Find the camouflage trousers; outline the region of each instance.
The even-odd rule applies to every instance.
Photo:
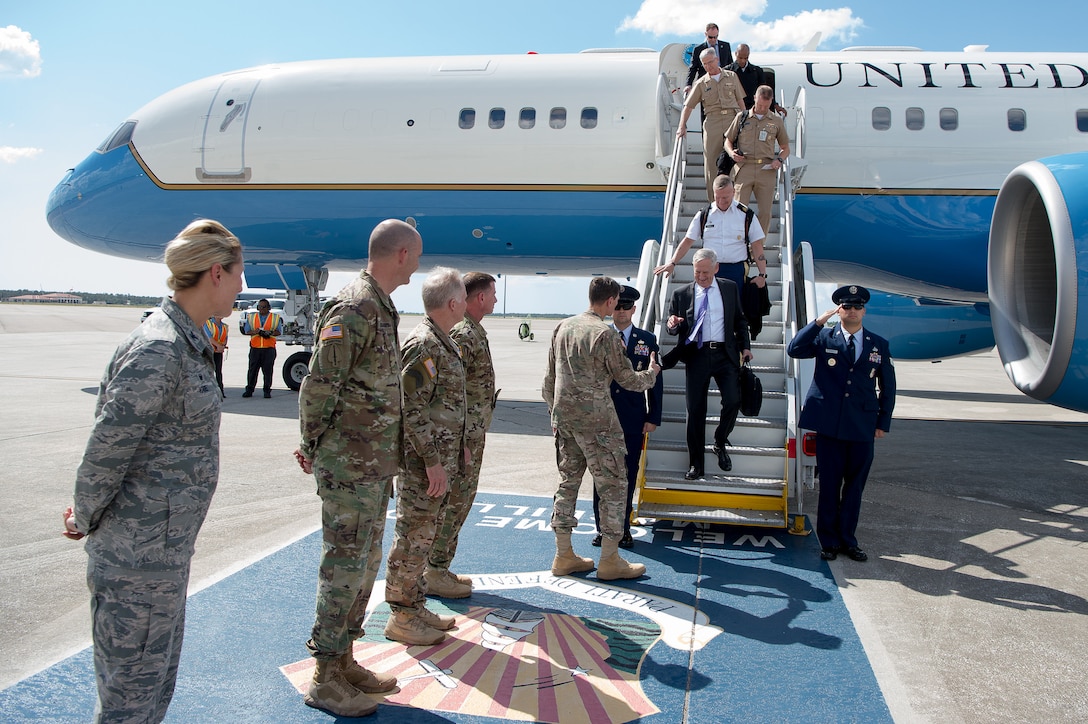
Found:
[[[581,431],[560,429],[555,432],[555,438],[560,485],[555,495],[551,527],[558,533],[570,533],[578,524],[575,512],[579,490],[584,473],[588,469],[592,476],[595,490],[599,498],[600,532],[605,539],[618,541],[623,537],[627,486],[625,457],[626,448],[622,432]]]
[[[116,567],[97,562],[92,558],[88,563],[87,581],[91,596],[93,654],[98,696],[94,722],[156,723],[163,720],[173,695],[183,640],[186,598],[189,570],[167,571],[143,571]]]
[[[413,610],[422,605],[427,591],[423,581],[424,565],[430,553],[435,537],[439,510],[445,497],[429,497],[426,492],[429,485],[426,475],[419,475],[402,470],[397,479],[397,499],[394,541],[387,560],[385,596],[388,604],[393,611]]]
[[[455,476],[450,483],[450,488],[442,502],[438,515],[436,533],[429,557],[427,562],[434,568],[449,569],[457,549],[459,534],[470,512],[477,492],[486,437],[481,436],[477,439],[469,438],[465,441],[472,457],[463,475]]]
[[[325,660],[333,659],[351,650],[354,641],[362,636],[369,598],[382,560],[382,543],[392,480],[360,481],[353,484],[331,486],[318,477],[318,493],[322,500],[322,525],[323,543],[318,579],[315,623],[307,647],[315,658]]]

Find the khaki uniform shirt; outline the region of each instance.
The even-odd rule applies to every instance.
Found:
[[[737,75],[730,71],[723,70],[719,80],[715,81],[713,77],[708,75],[702,75],[696,81],[685,102],[686,107],[693,109],[702,102],[704,114],[709,115],[726,111],[738,111],[744,109],[744,92],[743,87]]]
[[[788,147],[789,140],[783,119],[778,115],[769,111],[760,119],[750,110],[744,120],[743,130],[740,126],[743,114],[738,114],[727,131],[725,136],[732,141],[734,149],[743,154],[750,163],[762,158],[761,164],[769,164],[774,158],[776,151],[775,141],[781,147]]]
[[[345,484],[386,479],[396,475],[399,469],[402,441],[401,410],[401,359],[397,328],[399,316],[390,298],[365,270],[326,304],[319,315],[317,344],[310,362],[310,373],[303,381],[299,392],[300,451],[313,461],[315,472],[324,482]]]

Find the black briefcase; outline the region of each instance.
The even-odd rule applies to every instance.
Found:
[[[759,415],[762,402],[762,385],[757,375],[753,372],[747,362],[741,367],[739,379],[741,390],[740,412],[747,417],[754,417]]]

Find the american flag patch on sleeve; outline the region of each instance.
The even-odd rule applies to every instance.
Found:
[[[338,323],[328,325],[322,328],[320,332],[320,340],[343,339],[342,325]]]

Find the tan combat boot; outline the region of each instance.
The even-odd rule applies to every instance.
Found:
[[[437,614],[431,611],[422,605],[417,611],[417,617],[423,621],[428,626],[436,630],[443,631],[448,631],[456,627],[456,620],[454,616],[446,616]]]
[[[424,573],[424,578],[427,588],[427,595],[443,598],[457,599],[469,597],[472,592],[471,584],[466,584],[461,582],[446,570],[427,566]]]
[[[409,645],[431,645],[440,643],[446,639],[446,634],[442,631],[429,627],[415,612],[407,611],[396,611],[391,614],[384,631],[384,635],[388,639]]]
[[[645,564],[631,564],[618,555],[618,541],[605,538],[602,542],[601,558],[597,568],[597,579],[602,580],[629,579],[637,578],[645,573]]]
[[[351,652],[347,652],[340,657],[339,662],[345,680],[353,687],[365,693],[386,693],[397,687],[397,680],[395,676],[386,674],[380,675],[374,673],[358,664]]]
[[[571,542],[571,534],[555,531],[557,552],[553,561],[551,571],[553,575],[559,576],[577,572],[588,571],[594,568],[593,559],[581,557],[574,553]]]
[[[330,660],[317,660],[314,674],[304,699],[305,704],[311,707],[328,711],[338,716],[351,717],[359,717],[373,714],[378,708],[377,702],[355,688],[345,679],[341,666],[341,658]]]

